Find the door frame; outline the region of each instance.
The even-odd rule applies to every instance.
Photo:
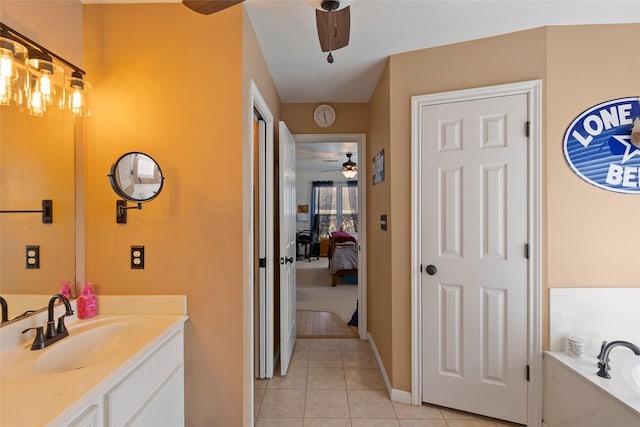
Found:
[[[265,300],[272,303],[265,306],[266,322],[266,349],[271,351],[272,357],[271,363],[273,367],[273,294],[274,268],[274,210],[273,206],[274,192],[273,176],[274,168],[274,117],[254,81],[251,79],[249,89],[250,107],[247,112],[244,128],[249,130],[244,138],[243,178],[247,184],[244,191],[243,202],[243,222],[244,226],[243,263],[243,287],[245,332],[244,340],[244,372],[243,391],[245,406],[244,411],[248,415],[243,422],[253,425],[254,415],[254,380],[255,376],[254,365],[254,336],[256,332],[254,328],[255,298],[253,281],[255,260],[253,248],[255,236],[253,228],[254,213],[255,209],[251,187],[254,181],[253,128],[251,124],[253,120],[254,110],[258,111],[264,121],[266,126],[264,162],[265,193],[265,204],[264,208],[266,227],[265,233],[266,245],[265,251],[266,265],[266,279]],[[270,375],[274,375],[272,367]]]
[[[358,210],[359,216],[358,220],[359,224],[358,239],[359,246],[358,259],[358,334],[361,339],[367,339],[367,297],[366,256],[367,252],[366,225],[366,186],[368,174],[367,170],[366,151],[366,134],[362,133],[351,133],[347,134],[294,134],[295,142],[328,142],[332,143],[349,142],[357,142],[359,163],[358,164]]]
[[[527,277],[528,283],[527,298],[528,302],[527,329],[527,354],[529,370],[529,379],[527,393],[527,426],[540,426],[542,417],[542,387],[541,368],[542,364],[541,319],[542,261],[542,171],[541,167],[542,153],[542,128],[541,79],[522,82],[415,96],[411,98],[412,121],[411,126],[412,130],[411,217],[412,230],[411,245],[411,355],[412,389],[411,404],[422,405],[422,368],[423,364],[422,337],[422,295],[420,266],[422,257],[420,242],[421,231],[421,175],[420,171],[421,148],[420,144],[421,126],[420,119],[422,107],[447,103],[468,101],[492,97],[526,94],[528,101],[529,139],[528,148],[528,217],[529,263]]]

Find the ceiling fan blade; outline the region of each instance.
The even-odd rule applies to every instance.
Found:
[[[209,15],[234,5],[242,2],[245,0],[181,0],[184,5],[198,13],[205,15]]]
[[[333,51],[349,45],[350,23],[350,5],[342,9],[330,12],[326,12],[316,8],[316,17],[317,29],[322,52]]]

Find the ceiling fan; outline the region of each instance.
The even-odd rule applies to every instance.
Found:
[[[182,0],[182,3],[189,8],[200,14],[209,15],[239,3],[243,2],[245,0]]]
[[[317,30],[322,52],[330,52],[326,60],[330,63],[334,62],[332,51],[349,45],[350,23],[350,5],[340,9],[340,1],[336,0],[321,0],[321,7],[323,10],[316,9],[316,20]]]
[[[330,52],[326,60],[330,63],[334,62],[332,51],[342,48],[349,44],[350,24],[350,5],[340,9],[340,0],[321,0],[320,3],[321,10],[316,8],[316,20],[317,30],[322,52]],[[182,0],[182,3],[189,8],[200,14],[209,15],[242,2],[245,0]]]
[[[339,171],[343,173],[346,178],[351,179],[355,177],[357,173],[358,169],[357,163],[351,160],[352,153],[346,153],[347,161],[342,164],[342,168],[337,169],[324,170],[320,172],[332,172]],[[330,162],[331,160],[327,161]]]

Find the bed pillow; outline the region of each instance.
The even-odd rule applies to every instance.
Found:
[[[356,238],[347,232],[341,231],[335,231],[331,233],[336,243],[341,243],[349,241],[356,243]]]

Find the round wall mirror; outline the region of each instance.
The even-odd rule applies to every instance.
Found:
[[[163,185],[164,178],[160,167],[155,160],[146,154],[139,152],[130,152],[121,156],[113,165],[109,174],[110,183],[115,192],[124,199],[133,202],[140,203],[152,200],[161,192]]]

